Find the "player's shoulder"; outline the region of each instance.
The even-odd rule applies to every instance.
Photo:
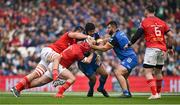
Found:
[[[114,35],[118,38],[121,38],[127,35],[126,34],[124,31],[117,30],[116,33],[116,35]]]
[[[143,26],[150,23],[151,22],[151,18],[147,17],[148,18],[143,18],[141,22],[141,26],[142,24]]]
[[[156,20],[160,22],[165,23],[165,21],[157,17],[155,17]]]
[[[143,23],[149,20],[149,18],[144,18],[144,16],[141,20],[141,23]]]

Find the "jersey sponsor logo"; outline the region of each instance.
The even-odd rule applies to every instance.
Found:
[[[131,57],[130,59],[129,57],[127,60],[128,63],[131,63],[132,61]]]

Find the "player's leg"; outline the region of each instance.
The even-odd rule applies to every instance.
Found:
[[[29,88],[39,87],[51,82],[52,80],[52,78],[47,77],[49,76],[44,75],[31,81]],[[46,73],[45,72],[45,74],[46,74]]]
[[[126,79],[123,75],[127,74],[128,72],[126,68],[124,66],[120,65],[119,65],[115,71],[114,69],[114,73],[118,81],[121,86],[121,87],[123,90],[123,94],[126,96],[130,96],[128,89],[127,82],[126,84]]]
[[[49,63],[49,62],[53,57],[54,54],[55,56],[55,52],[51,51],[53,50],[49,48],[43,48],[41,52],[41,60],[33,72],[26,76],[19,82],[16,84],[16,86],[11,89],[11,90],[16,97],[19,96],[21,91],[26,88],[29,88],[30,83],[32,80],[42,76],[47,70],[47,66]]]
[[[89,81],[89,84],[88,82],[89,87],[88,94],[87,92],[87,97],[93,97],[94,89],[94,88],[96,81],[96,76],[94,72],[93,74],[89,75],[84,74],[88,77]],[[90,69],[89,68],[89,70],[90,70]]]
[[[48,47],[45,48],[44,47],[41,53],[41,58],[45,60],[45,61],[52,62],[53,63],[52,68],[53,72],[52,70],[53,74],[53,79],[56,80],[58,75],[58,70],[60,58],[60,54],[59,54],[52,49]]]
[[[87,97],[93,97],[95,82],[96,84],[96,79],[95,70],[98,68],[94,66],[94,63],[93,66],[91,62],[90,64],[85,64],[81,62],[78,62],[78,66],[80,70],[84,73],[89,80],[88,86],[89,84],[89,89],[87,95]]]
[[[156,81],[152,74],[153,72],[153,67],[151,67],[148,65],[142,65],[144,66],[146,81],[147,79],[147,83],[150,88],[151,92],[151,96],[147,99],[157,99],[158,97],[156,86]]]
[[[133,55],[129,57],[124,59],[121,63],[122,64],[117,66],[118,68],[118,70],[115,70],[115,73],[118,80],[123,90],[123,96],[121,97],[128,97],[126,98],[132,97],[129,89],[128,77],[133,68],[136,66],[138,61],[137,60],[137,56],[135,55]]]
[[[43,48],[41,52],[41,59],[45,62],[41,62],[39,63],[45,66],[45,68],[48,68],[49,62],[52,62],[53,64],[52,69],[57,69],[59,64],[60,55],[54,51],[50,48],[46,47],[47,48]],[[52,79],[46,75],[48,75],[47,71],[48,72],[46,69],[46,73],[38,78],[32,81],[31,80],[30,86],[29,88],[42,86],[52,81]]]
[[[56,97],[62,98],[63,96],[63,94],[65,91],[66,90],[75,82],[75,76],[67,69],[63,67],[59,64],[58,69],[59,74],[58,78],[62,78],[66,80],[66,81],[62,86],[58,86],[58,91],[56,95]],[[54,78],[53,77],[52,71],[53,63],[50,63],[48,66],[49,70],[45,75],[50,78]]]
[[[109,95],[108,94],[104,88],[104,86],[106,82],[108,75],[108,74],[105,70],[103,64],[101,64],[101,67],[100,65],[96,72],[99,74],[100,74],[99,83],[100,83],[99,86],[97,90],[102,93],[105,97],[109,97]]]
[[[161,94],[159,93],[161,93],[162,81],[163,80],[162,69],[163,66],[161,65],[157,65],[155,70],[156,82],[156,87],[159,98],[161,98]]]
[[[43,64],[38,64],[34,71],[26,76],[15,85],[16,86],[11,89],[11,90],[16,97],[19,97],[20,95],[20,93],[22,90],[30,87],[30,84],[32,80],[37,78],[41,76],[45,73],[46,69],[45,66],[41,65]]]
[[[75,82],[75,77],[68,69],[64,69],[60,74],[60,77],[66,80],[66,81],[62,86],[58,86],[58,91],[56,95],[57,98],[62,98],[63,97],[63,93]]]
[[[159,98],[161,98],[161,94],[159,93],[161,93],[162,81],[163,80],[162,69],[164,64],[164,60],[165,56],[163,51],[159,51],[158,53],[157,60],[157,64],[155,68],[156,83],[157,92],[159,96]]]
[[[44,75],[31,81],[30,84],[29,88],[32,88],[42,86],[53,81],[52,77],[52,73],[49,73],[49,71],[46,71]],[[61,79],[57,79],[55,82],[57,83],[53,83],[54,87],[59,86],[57,85],[61,85],[65,83],[66,82]]]
[[[125,74],[124,76],[126,80],[127,88],[129,92],[130,96],[132,96],[131,91],[130,93],[129,81],[128,82],[129,73]]]
[[[147,99],[157,99],[157,94],[156,85],[156,81],[153,76],[153,70],[156,65],[157,61],[157,53],[156,49],[150,48],[146,48],[144,60],[143,66],[145,71],[145,75],[147,82],[148,86],[150,87],[151,93],[152,95]]]

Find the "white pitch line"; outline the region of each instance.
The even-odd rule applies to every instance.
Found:
[[[0,104],[1,105],[62,105],[60,104]],[[141,103],[143,104],[122,104],[125,105],[156,105],[154,104],[147,104]],[[93,105],[91,104],[61,104],[64,105]],[[122,105],[120,104],[94,104],[97,105]],[[180,105],[180,104],[155,104],[158,105]]]
[[[22,94],[26,94],[39,95],[52,95],[56,93],[54,92],[22,92]],[[83,96],[87,94],[87,92],[65,92],[65,95],[72,96]],[[133,96],[146,96],[150,95],[150,93],[132,93]],[[162,93],[162,95],[165,95],[172,96],[170,95],[175,96],[180,96],[180,94],[176,93]],[[110,92],[108,93],[112,96],[118,96],[122,93],[120,92]],[[102,94],[97,92],[93,94],[95,95],[93,96],[101,96]],[[10,92],[4,92],[0,93],[0,95],[3,94],[13,94]]]

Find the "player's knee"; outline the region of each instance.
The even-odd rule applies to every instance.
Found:
[[[126,74],[127,76],[128,74],[129,73],[127,69],[125,71],[125,69],[121,71],[121,76],[122,74],[125,78]]]
[[[96,82],[96,76],[93,75],[88,77],[90,81],[95,82]]]
[[[145,68],[144,66],[144,72],[145,74],[152,73],[154,68],[153,67],[151,68]]]
[[[122,71],[118,69],[117,68],[114,72],[116,76],[117,75],[118,77],[118,75],[122,75]]]
[[[162,70],[160,69],[156,69],[155,71],[155,75],[162,75]]]

